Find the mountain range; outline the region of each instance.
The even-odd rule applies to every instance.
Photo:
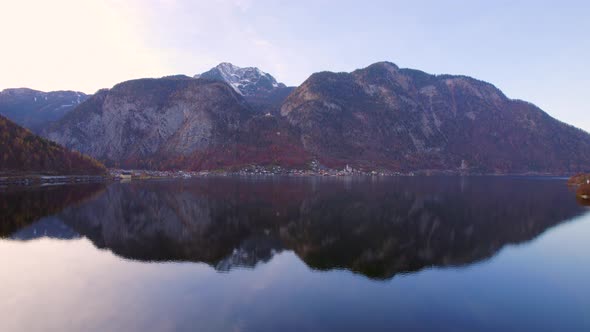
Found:
[[[391,62],[381,62],[349,73],[320,72],[312,75],[297,88],[287,87],[272,76],[254,67],[241,68],[225,62],[204,73],[190,77],[184,75],[127,81],[97,92],[53,123],[44,126],[40,131],[42,135],[66,147],[94,157],[109,166],[130,168],[206,170],[244,167],[250,164],[305,168],[314,160],[327,167],[340,168],[348,165],[361,170],[384,170],[404,172],[451,172],[473,174],[568,174],[590,170],[590,134],[558,121],[531,103],[510,99],[493,85],[467,76],[433,75],[416,70],[400,68]]]
[[[7,89],[0,91],[0,114],[25,127],[37,133],[44,128],[50,123],[58,120],[74,108],[86,100],[89,96],[81,92],[73,91],[59,91],[45,92],[24,88],[18,88],[16,89]]]

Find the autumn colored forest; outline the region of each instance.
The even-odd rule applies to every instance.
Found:
[[[0,116],[0,174],[44,174],[48,175],[59,174],[74,174],[95,175],[105,173],[106,169],[102,164],[95,160],[80,153],[66,149],[52,142],[35,135],[27,129],[21,127],[4,117]]]

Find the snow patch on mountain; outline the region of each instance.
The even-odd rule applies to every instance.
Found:
[[[248,96],[260,93],[261,92],[269,92],[277,88],[284,88],[285,84],[277,82],[273,76],[255,67],[246,67],[244,68],[236,66],[230,63],[224,62],[204,73],[195,75],[194,78],[203,78],[223,81],[227,83],[238,93],[242,95]]]

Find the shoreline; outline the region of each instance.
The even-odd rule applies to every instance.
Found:
[[[520,173],[483,173],[469,172],[454,170],[419,170],[404,172],[383,170],[375,171],[366,171],[354,169],[348,167],[342,170],[325,168],[319,169],[288,169],[277,166],[273,167],[251,166],[251,167],[235,170],[190,171],[169,171],[135,170],[109,169],[109,173],[110,177],[116,180],[134,180],[168,178],[183,178],[187,179],[220,176],[224,177],[229,176],[241,176],[248,177],[253,176],[257,177],[262,176],[316,177],[402,177],[425,176],[501,176],[534,177],[559,178],[568,179],[570,175],[534,172]]]
[[[13,185],[20,186],[46,185],[51,184],[56,184],[90,183],[105,182],[110,178],[106,175],[52,175],[30,174],[25,175],[0,175],[0,186],[9,186]]]
[[[55,175],[33,174],[0,174],[0,186],[28,186],[107,182],[111,181],[120,182],[165,179],[193,179],[211,177],[299,177],[303,178],[311,177],[391,177],[438,176],[463,176],[467,177],[488,176],[544,177],[549,178],[561,178],[568,179],[569,175],[557,175],[546,173],[509,173],[505,174],[489,173],[476,173],[460,172],[452,170],[444,171],[423,170],[404,173],[387,171],[363,171],[350,169],[338,170],[333,169],[311,170],[285,169],[278,167],[272,168],[256,167],[234,171],[222,170],[193,172],[189,171],[165,171],[109,169],[107,174],[101,175]]]

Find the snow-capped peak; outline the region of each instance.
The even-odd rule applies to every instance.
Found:
[[[244,95],[253,95],[262,92],[268,92],[276,88],[285,87],[285,85],[277,82],[273,76],[255,67],[239,67],[227,62],[223,62],[210,70],[202,74],[193,76],[196,78],[205,78],[223,81],[229,84],[237,93]]]

